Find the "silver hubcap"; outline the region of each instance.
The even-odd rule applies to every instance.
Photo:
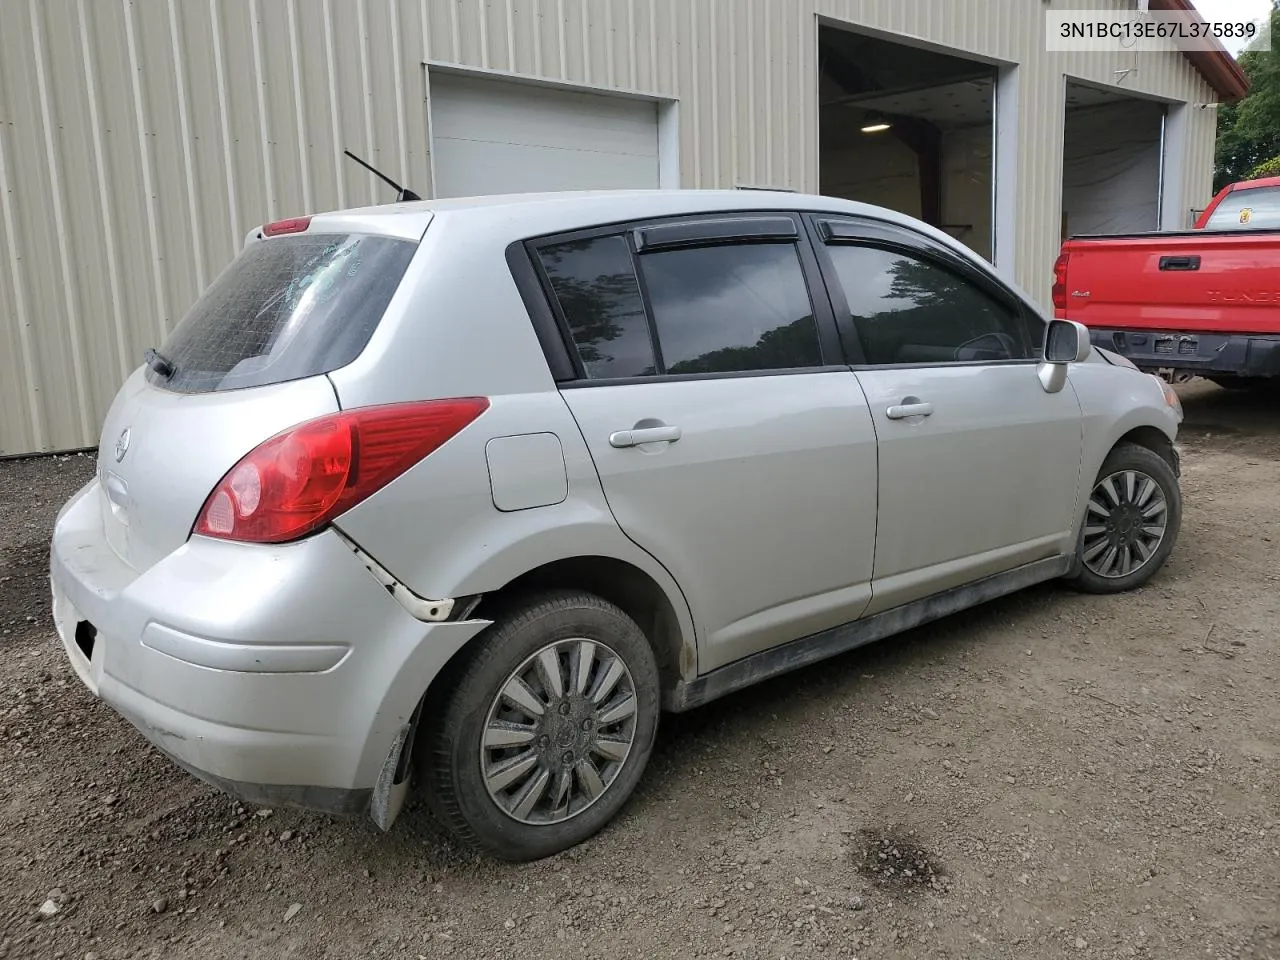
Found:
[[[553,642],[530,656],[509,676],[489,708],[481,743],[481,772],[491,799],[509,816],[522,823],[542,825],[561,822],[582,813],[605,792],[621,770],[632,747],[636,728],[636,695],[631,673],[620,657],[606,645],[583,637]]]
[[[1155,553],[1165,536],[1168,517],[1167,502],[1163,491],[1155,480],[1140,471],[1126,470],[1109,475],[1098,482],[1090,495],[1082,548],[1082,560],[1089,570],[1102,577],[1117,578],[1126,576],[1144,566]]]

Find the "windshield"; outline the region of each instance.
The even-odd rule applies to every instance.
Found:
[[[1205,229],[1280,229],[1280,187],[1258,187],[1249,189],[1237,189],[1228,194],[1210,216],[1205,225]]]
[[[173,391],[187,393],[213,392],[279,383],[326,373],[350,363],[364,349],[400,282],[417,246],[413,242],[374,235],[307,234],[269,239],[250,245],[209,287],[159,349],[164,362],[147,370],[148,381]]]

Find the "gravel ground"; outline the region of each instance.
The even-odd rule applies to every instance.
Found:
[[[452,845],[417,805],[385,836],[371,825],[280,809],[246,808],[176,770],[75,680],[50,627],[45,568],[48,531],[59,504],[93,472],[89,456],[0,463],[0,957],[106,958],[375,957],[741,957],[978,958],[1123,957],[1280,959],[1280,702],[1276,541],[1280,536],[1280,405],[1196,383],[1185,388],[1184,529],[1171,563],[1149,587],[1125,597],[1091,598],[1048,584],[666,721],[642,789],[615,824],[581,848],[536,864],[512,867],[477,858]]]

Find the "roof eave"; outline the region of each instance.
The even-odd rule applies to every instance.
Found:
[[[1215,91],[1222,102],[1233,102],[1245,96],[1249,89],[1249,81],[1239,64],[1219,41],[1214,39],[1215,50],[1185,50],[1184,54]],[[1190,0],[1150,0],[1150,8],[1156,10],[1187,13],[1194,20],[1203,22],[1203,18],[1195,8]]]

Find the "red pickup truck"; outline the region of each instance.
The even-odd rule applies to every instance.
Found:
[[[1229,387],[1253,386],[1280,375],[1280,176],[1231,184],[1216,195],[1190,231],[1068,238],[1054,267],[1053,303],[1056,316],[1087,325],[1094,345],[1121,354],[1142,369],[1178,380],[1201,375]]]

